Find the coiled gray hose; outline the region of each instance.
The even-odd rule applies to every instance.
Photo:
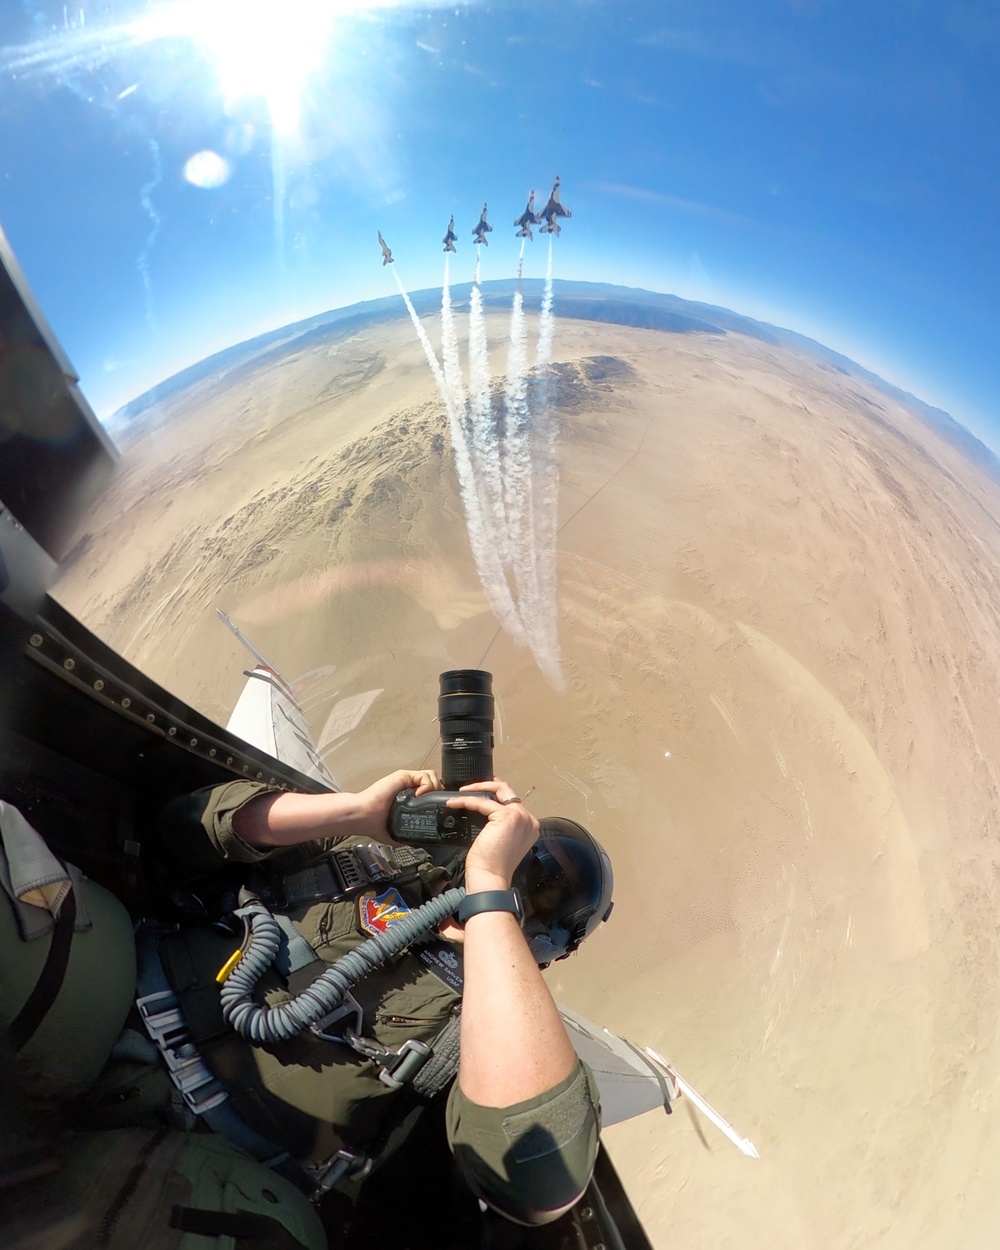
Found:
[[[263,904],[257,899],[235,913],[247,919],[250,933],[243,955],[221,987],[221,1003],[224,1019],[236,1032],[256,1046],[292,1039],[336,1009],[350,989],[376,968],[456,911],[465,895],[463,887],[453,887],[414,910],[384,933],[377,934],[332,964],[309,986],[289,1002],[274,1007],[253,1003],[251,995],[261,977],[273,962],[280,946],[282,931],[278,923]]]

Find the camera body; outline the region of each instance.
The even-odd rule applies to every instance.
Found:
[[[481,670],[453,670],[440,674],[439,681],[438,718],[441,742],[442,774],[445,789],[416,797],[413,790],[403,790],[395,799],[389,816],[388,833],[395,841],[423,847],[469,847],[488,819],[476,812],[446,807],[447,801],[457,796],[459,786],[493,778],[493,724],[494,704],[491,673]],[[495,797],[485,791],[480,797]]]
[[[457,791],[432,791],[417,797],[411,788],[399,793],[394,800],[389,819],[389,834],[395,841],[432,849],[436,847],[470,847],[475,838],[487,822],[487,817],[469,810],[448,808],[447,801],[459,795]],[[481,792],[480,797],[493,798],[488,792]],[[465,796],[476,792],[465,791]]]

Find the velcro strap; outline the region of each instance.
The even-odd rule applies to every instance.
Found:
[[[454,1015],[431,1042],[431,1054],[413,1077],[412,1086],[414,1093],[423,1098],[431,1098],[449,1085],[457,1073],[460,1059],[460,1015]]]
[[[289,908],[295,908],[318,901],[333,901],[348,896],[349,890],[345,881],[330,859],[325,859],[320,863],[285,875],[282,881],[282,890],[285,906]]]

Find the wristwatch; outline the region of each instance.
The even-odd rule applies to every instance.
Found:
[[[524,918],[524,908],[519,891],[515,887],[508,890],[498,890],[482,891],[466,895],[460,905],[458,912],[459,923],[464,923],[471,917],[482,912],[499,911],[512,913],[520,925]]]

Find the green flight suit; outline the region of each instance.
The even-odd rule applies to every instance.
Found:
[[[227,1086],[237,1112],[256,1130],[302,1159],[322,1160],[341,1146],[372,1149],[400,1112],[399,1100],[413,1098],[380,1082],[378,1065],[341,1043],[325,1042],[308,1033],[290,1042],[262,1047],[245,1043],[223,1024],[215,975],[233,952],[234,938],[206,928],[188,928],[167,939],[160,948],[163,965],[206,1062]],[[454,1081],[448,1096],[447,1121],[449,1144],[458,1164],[476,1194],[513,1219],[532,1224],[572,1202],[586,1186],[596,1156],[599,1127],[599,1098],[591,1073],[581,1062],[564,1081],[540,1096],[507,1108],[486,1108],[468,1101]],[[332,848],[366,843],[370,839],[344,839],[269,851],[256,850],[239,839],[233,828],[233,813],[269,787],[239,780],[182,797],[168,805],[158,822],[161,838],[190,881],[216,873],[227,864],[262,864],[294,872]],[[407,952],[364,979],[352,992],[365,1014],[362,1033],[394,1051],[408,1039],[431,1042],[459,1006],[459,994]],[[289,919],[324,963],[332,963],[367,938],[358,920],[359,902],[315,902],[288,911]],[[428,900],[444,872],[425,864],[416,879],[397,888],[411,907]],[[273,969],[259,985],[269,1006],[288,1000],[290,993]]]

